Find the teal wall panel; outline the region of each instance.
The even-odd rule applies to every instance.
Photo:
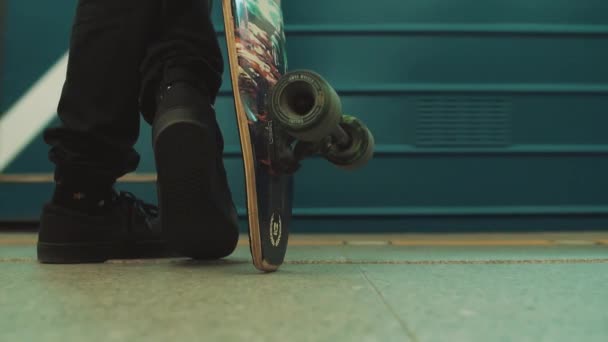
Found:
[[[76,0],[61,0],[61,2],[38,0],[6,0],[6,24],[3,73],[1,74],[0,113],[2,113],[35,83],[50,66],[55,63],[66,50],[69,42],[69,32],[74,11]]]
[[[296,183],[296,231],[348,231],[600,229],[608,227],[607,163],[608,149],[608,115],[608,2],[601,0],[574,1],[428,0],[378,0],[373,3],[349,0],[284,0],[288,42],[289,68],[316,69],[332,82],[342,97],[345,112],[360,116],[375,133],[378,154],[369,166],[357,173],[345,173],[317,158],[306,161]],[[75,1],[52,5],[41,25],[32,28],[23,22],[34,4],[47,4],[40,0],[9,0],[9,36],[4,67],[12,71],[3,78],[2,104],[6,109],[66,48],[70,21]],[[230,182],[241,214],[244,208],[243,175],[229,77],[227,71],[217,106],[220,123],[226,137],[226,161]],[[48,197],[49,185],[5,185],[0,185],[0,219],[35,219],[39,207]],[[51,172],[44,145],[38,136],[18,157],[6,172]],[[154,172],[148,127],[144,126],[137,148],[143,154],[139,172]],[[125,186],[154,201],[154,185],[130,185]],[[216,3],[213,16],[226,57],[220,7]],[[39,57],[24,40],[44,41]]]
[[[6,27],[5,23],[6,19],[6,0],[0,0],[0,80],[4,70],[4,59],[5,51],[4,53],[5,45],[5,33]],[[0,83],[0,95],[3,91],[2,86]]]
[[[304,1],[284,0],[289,10],[284,13],[288,23],[295,25],[328,24],[367,24],[371,25],[394,24],[422,24],[426,25],[455,24],[512,24],[517,25],[526,24],[607,25],[606,12],[608,8],[608,3],[603,0],[588,0],[576,2],[568,0],[512,0],[508,1],[498,0],[427,0],[423,1],[415,0],[375,0],[374,2],[346,0],[310,0]]]

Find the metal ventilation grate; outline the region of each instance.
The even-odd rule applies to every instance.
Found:
[[[416,99],[416,145],[422,147],[489,147],[506,146],[511,144],[511,122],[510,101],[504,98],[485,96],[455,96],[451,97],[439,96],[426,96]]]

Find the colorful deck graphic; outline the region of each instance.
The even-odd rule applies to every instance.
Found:
[[[285,40],[282,13],[280,6],[280,0],[236,0],[235,16],[236,26],[235,35],[239,66],[239,87],[243,103],[250,121],[255,122],[259,120],[266,121],[268,114],[265,109],[265,99],[269,90],[287,70],[287,60],[285,50]]]

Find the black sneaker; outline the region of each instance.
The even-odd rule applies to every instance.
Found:
[[[171,255],[162,239],[158,222],[158,211],[157,207],[143,202],[128,192],[115,193],[112,203],[106,204],[108,209],[105,214],[91,215],[76,211],[54,204],[47,204],[43,209],[37,247],[38,259],[41,263],[101,263],[111,259],[145,258],[164,257]]]
[[[185,256],[197,259],[216,259],[226,257],[234,251],[238,241],[238,219],[226,178],[223,162],[223,140],[215,116],[214,110],[208,99],[194,88],[186,84],[181,83],[164,90],[153,125],[153,145],[158,176],[158,195],[163,233],[170,247]]]

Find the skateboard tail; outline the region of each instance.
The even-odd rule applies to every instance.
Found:
[[[259,270],[266,272],[274,272],[279,268],[279,264],[272,262],[266,258],[263,253],[262,247],[265,241],[262,241],[263,236],[260,225],[260,209],[258,205],[259,194],[257,190],[258,182],[259,181],[256,172],[257,167],[255,157],[255,148],[251,134],[250,109],[245,107],[239,86],[239,72],[240,66],[239,61],[239,57],[236,45],[236,26],[234,0],[223,0],[224,21],[226,33],[226,39],[228,43],[228,55],[231,72],[231,79],[233,86],[233,91],[240,141],[243,153],[243,157],[247,202],[247,211],[249,232],[250,246],[254,266]],[[264,175],[260,175],[264,180]]]

